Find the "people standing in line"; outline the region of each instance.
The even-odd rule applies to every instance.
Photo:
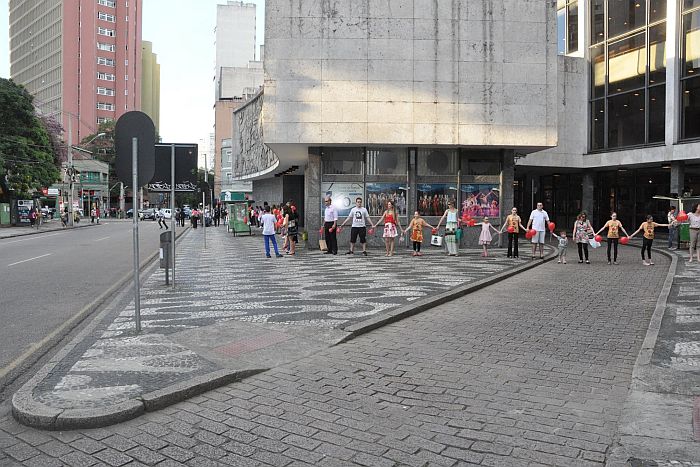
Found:
[[[585,263],[590,265],[588,248],[589,244],[589,240],[594,233],[594,230],[590,222],[587,218],[587,214],[585,212],[581,212],[577,217],[577,219],[574,224],[573,231],[574,240],[577,245],[579,259],[578,263],[583,263],[585,258]]]
[[[342,228],[348,221],[352,222],[349,250],[345,255],[350,255],[354,254],[354,249],[358,236],[362,247],[362,254],[367,256],[366,243],[366,237],[367,231],[366,226],[368,223],[372,225],[368,210],[362,206],[362,197],[356,197],[356,206],[351,209],[349,215],[340,226]]]
[[[404,232],[401,226],[399,216],[392,201],[388,200],[386,203],[386,208],[378,221],[371,227],[376,228],[383,220],[384,224],[383,238],[384,238],[386,252],[385,256],[393,256],[394,254],[396,238],[398,236],[398,232],[401,231],[402,236]]]
[[[643,265],[648,266],[654,264],[651,257],[651,250],[655,234],[655,227],[668,227],[668,224],[659,224],[654,222],[652,215],[647,215],[645,221],[640,226],[629,238],[633,238],[638,232],[643,231],[643,236],[641,254]],[[648,261],[645,260],[645,251],[648,255]]]
[[[295,255],[296,245],[298,242],[298,228],[299,216],[297,212],[296,205],[290,201],[290,205],[286,215],[285,214],[284,223],[287,230],[287,241],[289,244],[289,248],[288,255]]]
[[[445,228],[445,235],[444,239],[447,251],[447,255],[452,256],[458,256],[458,248],[456,236],[456,231],[459,226],[458,211],[455,207],[454,201],[450,200],[448,203],[448,209],[445,210],[436,227],[438,230],[444,219],[446,221]]]
[[[433,229],[433,227],[424,220],[420,215],[418,211],[415,211],[413,218],[408,225],[406,230],[411,232],[411,240],[413,243],[413,256],[422,256],[421,249],[422,244],[423,240],[423,228],[427,227]]]
[[[688,215],[689,227],[689,258],[688,262],[693,262],[693,255],[695,251],[697,255],[697,261],[700,262],[700,240],[700,202],[699,204],[694,205],[691,211]]]
[[[526,230],[522,223],[521,217],[517,214],[517,208],[513,207],[510,214],[506,217],[505,222],[501,229],[500,234],[505,228],[508,232],[508,242],[507,257],[519,258],[518,247],[518,238],[520,229]],[[512,232],[507,229],[512,228]]]
[[[338,249],[336,232],[338,217],[337,209],[332,205],[332,201],[330,197],[326,197],[324,201],[325,205],[323,218],[324,222],[324,236],[327,247],[325,254],[330,254],[337,255]]]
[[[670,250],[679,249],[680,247],[680,239],[678,235],[678,227],[679,223],[676,218],[676,206],[670,206],[669,210],[667,214],[668,230],[668,247]],[[676,240],[678,247],[673,249],[673,241]]]
[[[484,215],[482,222],[476,224],[474,225],[481,226],[481,231],[479,239],[479,244],[483,246],[482,257],[488,257],[488,247],[492,241],[491,229],[492,230],[500,235],[500,230],[496,229],[490,222],[488,217]]]
[[[566,264],[566,256],[568,245],[568,240],[566,235],[566,231],[562,230],[559,235],[553,232],[552,231],[552,235],[558,240],[558,259],[557,264]]]
[[[270,243],[272,243],[277,258],[281,258],[284,256],[279,253],[277,242],[276,240],[275,225],[277,221],[276,217],[270,213],[270,206],[265,206],[265,214],[263,214],[261,221],[262,221],[263,229],[262,233],[264,238],[264,244],[266,256],[267,258],[271,258]]]
[[[607,253],[608,265],[612,264],[617,265],[618,251],[618,246],[620,235],[620,229],[627,236],[629,236],[622,225],[622,224],[617,218],[617,213],[613,212],[610,219],[606,223],[595,235],[599,235],[604,229],[608,229],[607,236]],[[613,251],[613,255],[611,259],[611,248]]]
[[[529,230],[531,226],[537,233],[531,238],[532,248],[532,259],[535,259],[537,248],[539,244],[540,255],[540,259],[544,259],[544,246],[547,227],[549,220],[548,213],[543,208],[543,203],[538,202],[535,209],[531,212],[528,222],[526,230]]]

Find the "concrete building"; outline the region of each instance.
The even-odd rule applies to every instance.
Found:
[[[96,131],[98,124],[107,120],[114,120],[127,111],[141,109],[141,0],[124,1],[120,0],[10,0],[10,58],[12,79],[25,86],[35,97],[35,104],[44,114],[59,115],[66,130],[72,129],[72,133],[67,139],[77,142]]]
[[[156,132],[159,133],[160,105],[160,65],[157,60],[157,54],[153,53],[153,44],[148,41],[142,41],[142,79],[141,90],[142,88],[141,110],[151,118],[155,126]]]

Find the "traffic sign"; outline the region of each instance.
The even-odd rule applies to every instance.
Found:
[[[115,127],[115,139],[116,159],[115,166],[117,177],[120,181],[126,184],[132,184],[132,139],[137,138],[137,153],[138,185],[137,189],[149,183],[155,172],[155,127],[150,117],[141,111],[132,111],[124,114],[117,121]]]

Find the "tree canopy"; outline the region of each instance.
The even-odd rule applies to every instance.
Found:
[[[58,161],[60,144],[58,140],[53,142],[45,123],[36,115],[33,103],[33,96],[22,86],[18,85],[11,80],[0,78],[0,176],[7,176],[9,188],[19,195],[30,195],[35,191],[43,187],[48,187],[59,179]]]

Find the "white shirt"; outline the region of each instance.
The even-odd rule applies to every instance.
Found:
[[[356,207],[351,208],[350,215],[352,218],[352,227],[356,228],[357,227],[366,227],[365,219],[369,217],[367,209],[363,207]]]
[[[333,205],[328,205],[330,206],[325,207],[324,214],[324,221],[327,222],[333,222],[338,220],[338,215],[337,211]]]
[[[275,235],[275,226],[276,220],[275,216],[269,213],[265,213],[261,218],[261,221],[263,225],[263,235]]]
[[[690,226],[688,227],[693,228],[700,228],[700,216],[699,216],[694,213],[689,213],[688,216]]]
[[[532,228],[537,231],[546,231],[546,223],[549,219],[547,212],[543,210],[538,210],[536,209],[531,212],[529,219],[532,221]]]

